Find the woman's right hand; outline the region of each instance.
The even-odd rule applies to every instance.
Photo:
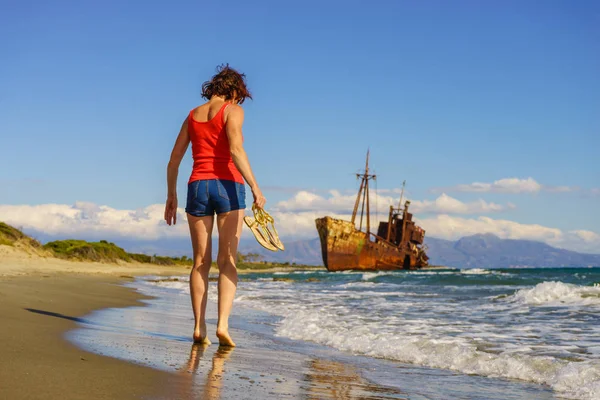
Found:
[[[252,192],[254,199],[254,203],[257,207],[262,209],[264,206],[266,202],[266,200],[261,191],[257,186],[256,188],[252,190]]]
[[[164,219],[169,226],[176,224],[177,214],[178,201],[176,195],[168,196],[165,206]]]

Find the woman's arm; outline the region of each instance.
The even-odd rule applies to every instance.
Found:
[[[176,190],[178,171],[181,161],[185,154],[189,145],[190,140],[187,127],[188,125],[188,120],[187,118],[183,123],[173,148],[167,169],[167,183],[168,193],[165,208],[164,219],[168,225],[176,224],[177,205],[177,194]]]
[[[244,117],[244,110],[239,106],[234,104],[228,107],[226,118],[226,130],[229,142],[232,159],[236,167],[250,187],[254,198],[254,202],[259,208],[263,208],[266,202],[253,174],[247,155],[243,147],[242,132],[242,128]]]

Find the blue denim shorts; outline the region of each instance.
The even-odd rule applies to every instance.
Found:
[[[185,212],[193,216],[200,217],[224,213],[235,210],[245,209],[245,185],[229,180],[210,179],[212,180],[202,180],[194,181],[188,184],[187,202]]]

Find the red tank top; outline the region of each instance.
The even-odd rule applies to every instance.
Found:
[[[216,179],[229,180],[244,184],[243,177],[237,169],[233,162],[230,152],[229,141],[226,133],[224,117],[224,110],[230,103],[225,103],[214,117],[208,121],[204,122],[199,122],[193,119],[193,109],[190,113],[188,119],[188,132],[192,146],[193,164],[193,169],[188,183],[198,180]]]

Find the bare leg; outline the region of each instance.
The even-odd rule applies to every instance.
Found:
[[[220,345],[225,346],[235,346],[235,344],[229,335],[228,328],[228,321],[234,298],[238,281],[236,265],[237,251],[241,233],[244,210],[237,210],[217,215],[217,222],[219,234],[219,248],[217,262],[219,268],[218,291],[218,314],[217,335]]]
[[[190,290],[192,306],[195,320],[193,338],[194,342],[198,343],[211,344],[207,337],[205,315],[207,301],[208,283],[208,276],[211,264],[212,238],[211,238],[214,221],[214,216],[196,217],[187,214],[192,241],[194,264],[190,274]]]

